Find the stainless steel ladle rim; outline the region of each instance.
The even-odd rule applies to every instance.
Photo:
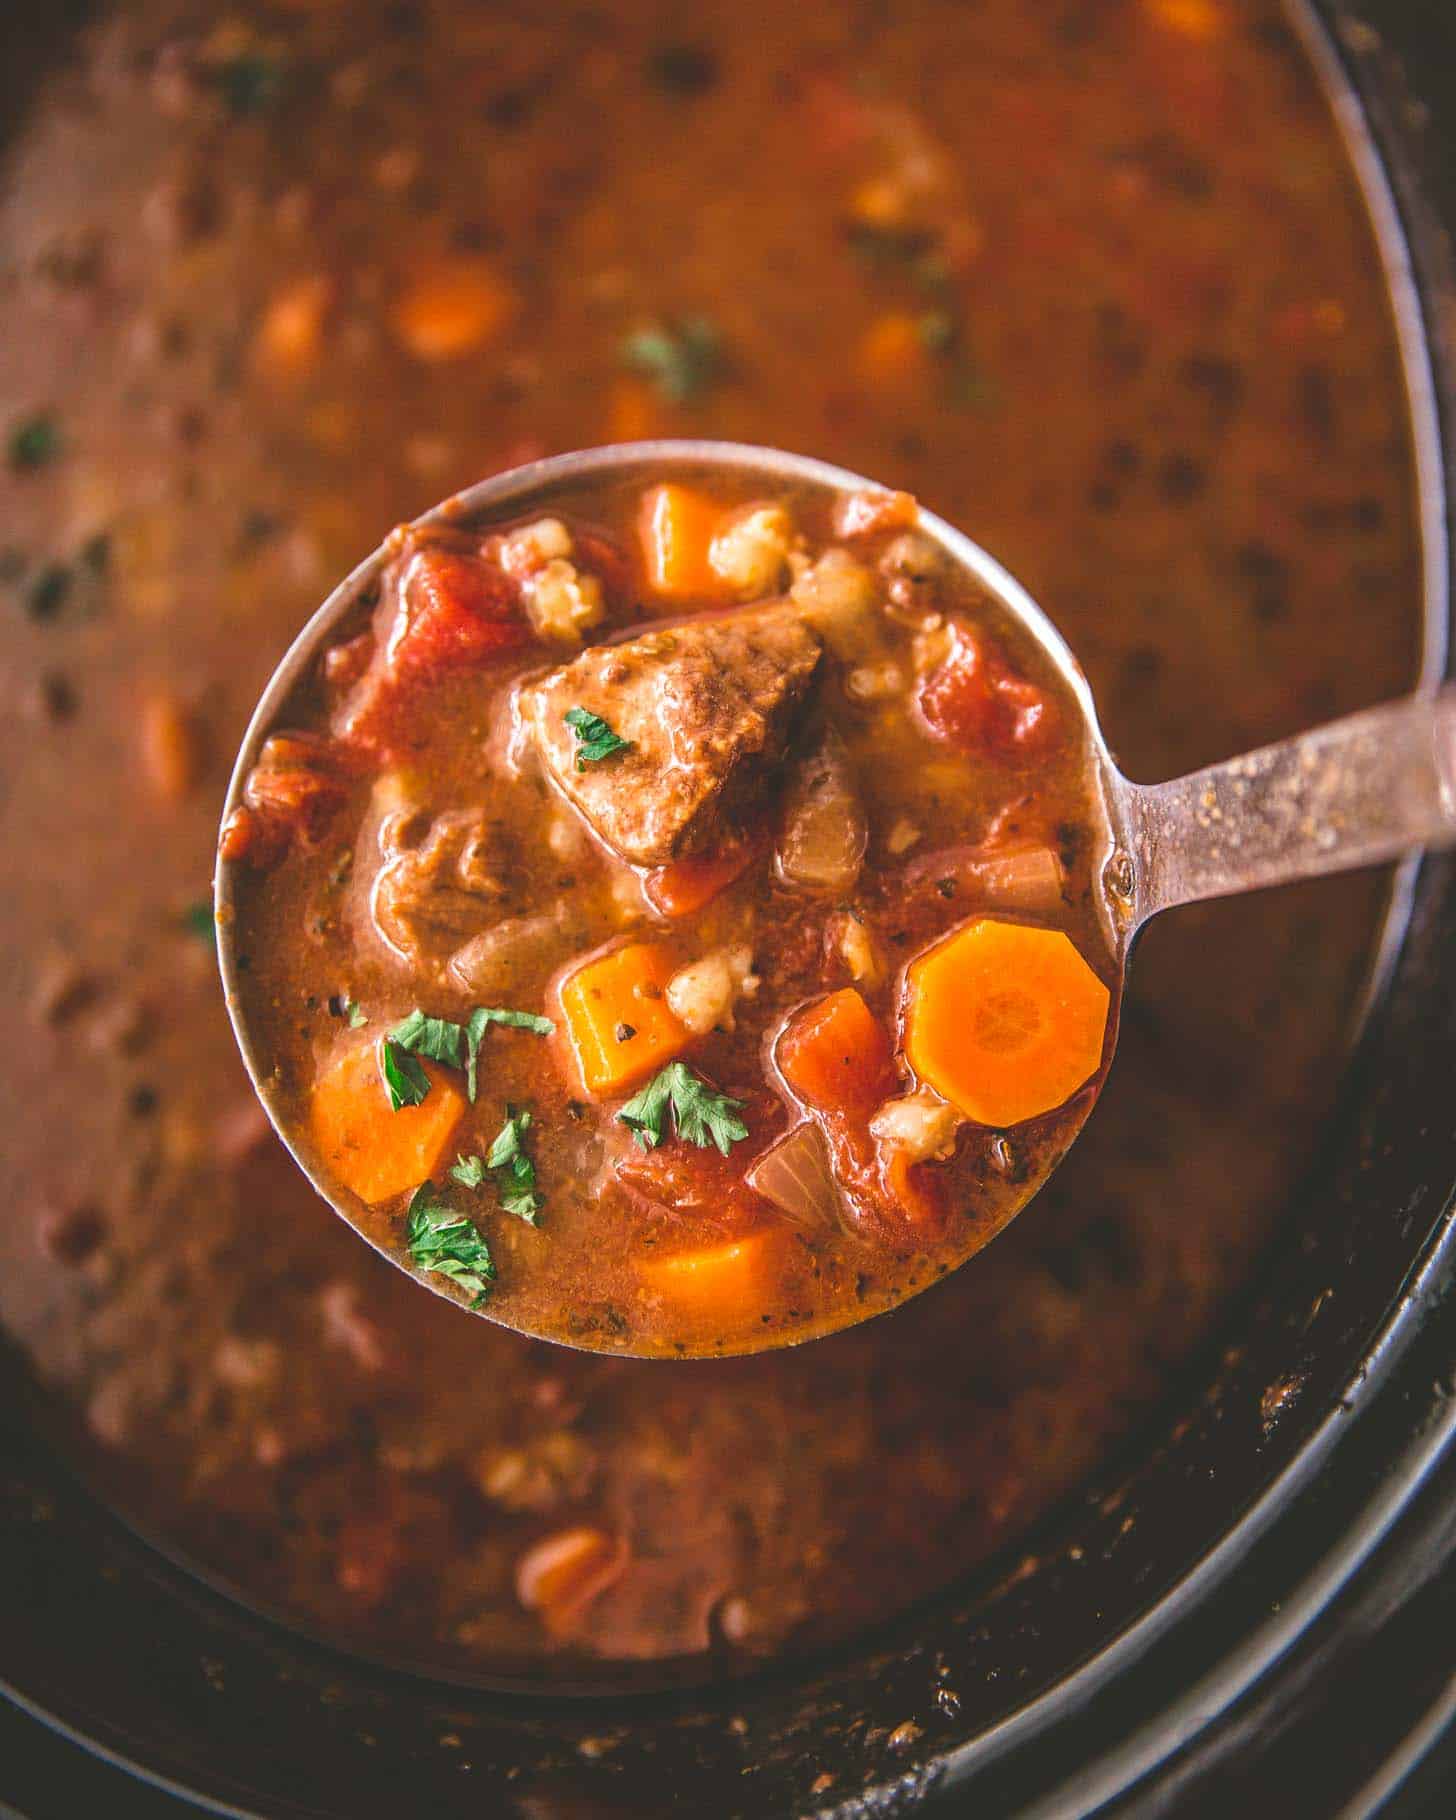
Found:
[[[488,517],[502,517],[550,493],[606,476],[628,477],[634,470],[683,472],[698,468],[752,475],[769,487],[786,483],[815,486],[837,492],[886,491],[882,483],[819,459],[755,445],[703,439],[664,440],[597,447],[546,458],[496,474],[453,496],[412,522],[419,525],[468,525]],[[264,741],[275,729],[293,691],[306,678],[331,634],[378,578],[392,554],[383,543],[348,574],[307,621],[278,664],[259,699],[242,740],[221,813],[224,821],[241,801],[244,785]],[[1103,804],[1116,776],[1103,742],[1088,681],[1056,627],[1018,581],[979,545],[923,506],[916,525],[1022,621],[1072,690],[1084,718]],[[327,1192],[277,1116],[271,1082],[241,1012],[233,880],[237,869],[218,855],[213,882],[219,968],[230,1022],[251,1082],[278,1137],[315,1191],[365,1240],[397,1267],[401,1261],[364,1231]],[[576,1342],[511,1323],[511,1331],[574,1347]],[[415,1282],[452,1300],[440,1284],[415,1273]],[[613,1356],[634,1356],[631,1348],[609,1348]]]

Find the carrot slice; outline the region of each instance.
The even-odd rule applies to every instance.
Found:
[[[783,1235],[768,1226],[733,1239],[689,1250],[637,1259],[637,1271],[645,1286],[671,1304],[675,1312],[701,1322],[730,1320],[754,1312],[770,1300],[783,1257]]]
[[[1015,1125],[1060,1106],[1097,1071],[1101,1061],[1110,1002],[1109,991],[1063,932],[981,918],[966,923],[909,968],[905,1048],[915,1072],[974,1121],[994,1128]]]
[[[776,1052],[779,1069],[792,1091],[806,1104],[820,1110],[839,1112],[868,1109],[894,1089],[889,1039],[856,989],[848,986],[797,1012],[780,1037]]]
[[[583,1085],[588,1093],[597,1096],[624,1092],[671,1059],[692,1040],[688,1031],[669,1009],[663,993],[677,966],[669,950],[656,944],[638,943],[614,950],[583,965],[563,981],[558,991],[567,1034]]]
[[[417,1186],[433,1175],[464,1112],[465,1098],[434,1065],[423,1063],[432,1087],[420,1104],[393,1111],[379,1069],[376,1044],[369,1043],[348,1051],[316,1082],[310,1106],[310,1130],[321,1161],[339,1182],[372,1206]]]
[[[744,840],[724,844],[711,852],[691,856],[648,871],[643,880],[644,892],[653,909],[663,916],[676,918],[691,914],[702,908],[744,871],[754,855],[754,847]]]
[[[648,586],[655,594],[674,599],[723,596],[724,584],[710,563],[711,544],[722,515],[717,505],[709,498],[681,485],[666,482],[647,491],[641,507],[640,533]]]

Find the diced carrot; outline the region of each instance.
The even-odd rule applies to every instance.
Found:
[[[163,691],[150,696],[143,704],[141,714],[141,738],[143,766],[156,794],[166,802],[179,802],[189,794],[198,781],[202,760],[200,732],[195,717],[173,693]]]
[[[690,1033],[668,1008],[664,991],[677,966],[669,950],[657,944],[638,943],[619,948],[586,963],[562,982],[559,993],[567,1035],[583,1086],[589,1094],[600,1096],[624,1092],[673,1058],[690,1042]]]
[[[1034,1118],[1064,1103],[1100,1067],[1111,994],[1063,932],[977,917],[911,964],[908,976],[905,1053],[919,1076],[978,1124],[1004,1128]]]
[[[744,871],[754,856],[754,847],[747,841],[726,842],[710,852],[691,856],[649,871],[643,879],[644,892],[653,909],[663,916],[676,918],[692,914],[702,908]]]
[[[531,1546],[517,1561],[515,1578],[517,1598],[524,1608],[538,1612],[545,1627],[554,1634],[566,1631],[587,1606],[620,1577],[627,1564],[628,1550],[625,1541],[594,1526],[580,1525],[551,1533]]]
[[[612,443],[647,440],[668,434],[671,420],[659,397],[646,380],[624,374],[614,381],[608,395],[607,427],[605,440]]]
[[[432,362],[446,361],[479,351],[503,331],[515,309],[515,294],[489,261],[474,255],[457,255],[432,261],[414,274],[396,299],[390,319],[395,335],[405,348],[419,359]]]
[[[254,357],[260,369],[282,375],[302,373],[315,363],[321,349],[324,325],[335,294],[332,282],[322,275],[309,275],[289,281],[273,294],[260,320],[254,343]]]
[[[349,1050],[316,1082],[310,1106],[310,1132],[321,1163],[344,1186],[372,1206],[418,1186],[433,1175],[466,1108],[462,1094],[441,1071],[427,1061],[423,1066],[432,1086],[420,1104],[393,1111],[380,1071],[375,1042]]]
[[[710,562],[711,544],[723,513],[708,497],[675,483],[665,483],[648,490],[641,505],[640,533],[648,587],[657,594],[672,599],[723,596],[724,584]]]
[[[639,1257],[636,1268],[644,1285],[671,1305],[675,1313],[703,1323],[719,1321],[733,1323],[769,1304],[783,1260],[784,1234],[773,1227],[764,1227],[725,1241],[693,1249]]]
[[[930,350],[919,317],[905,312],[890,312],[876,319],[862,337],[856,351],[856,366],[861,378],[877,387],[905,386],[929,375],[932,363]]]
[[[793,1092],[810,1107],[833,1112],[868,1109],[894,1089],[891,1046],[887,1035],[855,988],[846,986],[800,1011],[790,1020],[778,1042],[775,1056],[781,1073]]]
[[[1147,0],[1148,9],[1158,23],[1199,43],[1210,43],[1226,31],[1228,23],[1222,8],[1213,0]]]

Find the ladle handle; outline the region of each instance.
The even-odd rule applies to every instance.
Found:
[[[1136,924],[1165,908],[1386,861],[1413,849],[1456,845],[1456,687],[1433,697],[1392,702],[1158,786],[1128,785],[1123,826],[1132,864],[1128,885]]]

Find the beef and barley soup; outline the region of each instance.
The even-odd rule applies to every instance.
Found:
[[[535,1334],[643,1353],[738,1352],[819,1334],[890,1306],[977,1250],[1032,1196],[1086,1118],[1110,1031],[1108,965],[1091,885],[1105,855],[1079,711],[1028,636],[924,534],[911,496],[872,491],[757,497],[710,467],[707,474],[557,492],[548,514],[491,527],[451,522],[396,531],[380,583],[283,711],[223,829],[240,1009],[257,1042],[265,1096],[288,1139],[371,1237],[448,1292]]]
[[[1120,1017],[1119,1062],[1078,1145],[1028,1212],[911,1305],[810,1345],[751,1358],[634,1361],[530,1341],[421,1291],[329,1211],[276,1141],[240,1067],[216,979],[207,891],[230,760],[264,681],[310,610],[393,523],[526,456],[659,434],[734,438],[814,452],[907,492],[984,543],[1043,601],[1088,669],[1112,744],[1133,776],[1170,775],[1400,690],[1414,665],[1420,570],[1403,389],[1370,233],[1328,112],[1274,0],[932,0],[745,10],[724,0],[517,7],[359,0],[118,0],[9,122],[0,197],[0,601],[6,614],[0,836],[10,857],[0,975],[16,1052],[3,1117],[0,1315],[46,1412],[118,1504],[253,1600],[340,1639],[424,1662],[545,1674],[686,1654],[708,1671],[834,1637],[905,1606],[1010,1542],[1160,1396],[1249,1271],[1328,1111],[1384,897],[1366,877],[1184,911],[1146,936]],[[891,718],[943,786],[865,760],[881,660],[924,689],[913,650],[860,666],[788,634],[813,673],[775,731],[792,766],[818,731],[839,734],[867,825],[854,891],[795,891],[774,870],[782,829],[741,770],[744,871],[688,917],[658,916],[643,894],[703,850],[689,801],[672,828],[611,788],[613,763],[643,762],[649,733],[613,723],[580,666],[686,618],[643,586],[637,500],[579,498],[528,558],[539,612],[602,618],[574,645],[544,643],[517,584],[499,676],[603,720],[636,754],[544,712],[555,756],[524,843],[485,825],[526,813],[473,790],[424,791],[376,693],[376,757],[335,771],[329,836],[262,865],[303,998],[276,1027],[303,1131],[325,1071],[390,1038],[411,1107],[369,1123],[461,1110],[423,1182],[480,1237],[494,1282],[444,1232],[427,1282],[627,1320],[655,1344],[675,1337],[638,1264],[772,1230],[773,1204],[726,1207],[745,1161],[804,1124],[832,1156],[867,1139],[741,1062],[771,1022],[827,1000],[901,1047],[908,963],[977,912],[910,889],[918,856],[986,845],[1036,853],[1058,901],[992,911],[996,922],[1059,930],[1104,985],[1112,978],[1086,905],[1088,849],[1011,808],[1019,759],[984,761],[934,733],[932,700]],[[712,957],[733,1016],[609,1093],[584,1077],[615,1054],[572,1042],[568,969],[638,945],[639,980]],[[879,1169],[837,1201],[821,1282],[765,1279],[768,1311],[835,1319],[857,1245],[877,1293],[909,1267]],[[675,1062],[745,1128],[725,1156],[684,1139],[670,1090],[655,1146],[613,1116]],[[895,530],[850,537],[807,501],[722,498],[723,513],[782,505],[811,565],[842,547],[890,600]],[[984,1108],[909,1175],[978,1174],[990,1131],[1027,1154],[1014,1119]],[[479,555],[510,523],[400,545],[393,589]],[[374,659],[360,646],[291,731],[331,736]],[[537,914],[551,918],[538,959],[494,973],[489,930]],[[1050,690],[1030,653],[952,600],[1012,682]],[[1074,836],[1091,826],[1071,751],[1042,754]],[[557,1147],[571,1142],[604,1183],[597,1244]],[[713,606],[730,639],[794,587]],[[357,1210],[408,1240],[410,1183]],[[464,728],[480,677],[437,679]],[[778,635],[768,686],[792,697],[793,652]],[[711,1178],[713,1220],[671,1206]],[[897,1069],[865,1114],[919,1090]],[[785,1272],[813,1252],[785,1214]],[[905,880],[904,929],[875,893]],[[499,887],[499,917],[460,910]]]

